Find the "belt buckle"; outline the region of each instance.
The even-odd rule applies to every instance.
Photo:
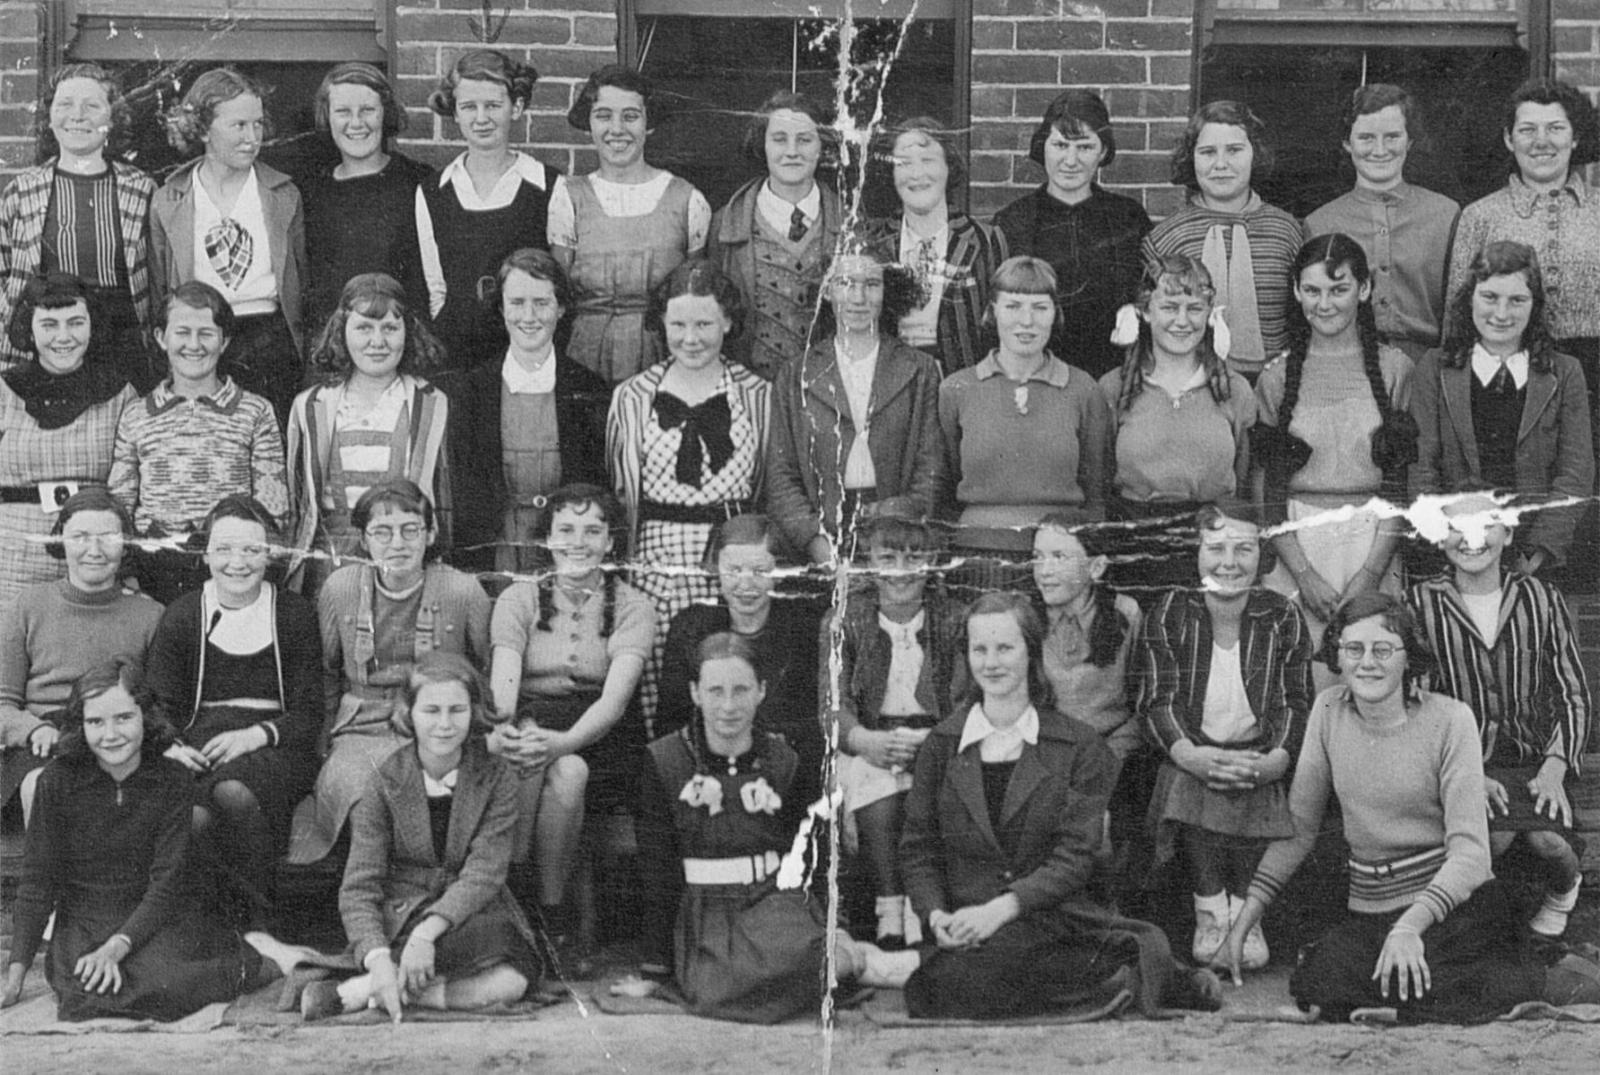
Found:
[[[79,483],[75,481],[44,481],[37,483],[38,497],[41,510],[48,515],[57,513],[70,497],[79,492]]]

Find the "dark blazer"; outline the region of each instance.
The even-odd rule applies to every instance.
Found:
[[[767,455],[768,510],[798,552],[837,518],[844,491],[844,465],[857,434],[831,336],[810,348],[801,361],[784,367],[776,377]],[[932,358],[892,337],[881,337],[868,406],[870,430],[869,448],[876,476],[876,499],[908,495],[930,513],[940,486],[943,461],[938,415],[939,368]]]
[[[1549,373],[1530,368],[1516,446],[1516,491],[1524,494],[1587,497],[1592,489],[1596,470],[1583,368],[1574,357],[1556,353]],[[1410,406],[1419,427],[1419,459],[1410,469],[1412,495],[1450,492],[1466,479],[1482,477],[1476,432],[1472,423],[1470,362],[1454,369],[1445,365],[1442,349],[1427,351],[1415,370]],[[1584,507],[1534,512],[1516,536],[1520,547],[1545,550],[1552,563],[1564,562]]]
[[[467,570],[493,570],[495,544],[502,539],[502,521],[510,499],[502,467],[501,416],[501,361],[487,361],[440,379],[439,383],[452,403],[446,438],[452,476],[454,564]],[[555,408],[563,484],[586,482],[609,488],[605,467],[605,420],[611,389],[602,378],[563,356],[555,355]]]
[[[919,916],[981,904],[1009,891],[1019,898],[1024,914],[1068,914],[1063,905],[1084,890],[1102,834],[1103,818],[1118,775],[1118,763],[1099,735],[1086,725],[1051,710],[1039,710],[1040,735],[1037,744],[1025,746],[1008,784],[998,835],[991,824],[983,784],[979,744],[957,753],[969,708],[965,708],[936,727],[919,752],[900,845],[900,862],[907,892]]]
[[[860,726],[877,731],[893,654],[893,643],[879,622],[879,604],[875,587],[850,595],[841,623],[841,639],[836,653],[840,664],[839,733],[839,743],[846,744],[850,729]],[[930,584],[923,599],[923,625],[916,635],[924,657],[914,693],[917,701],[927,713],[925,726],[936,725],[953,711],[952,688],[957,660],[965,661],[965,654],[955,652],[963,624],[964,606]],[[824,617],[820,627],[818,681],[819,711],[828,714],[832,689],[831,663],[836,655],[831,640],[833,617]]]
[[[500,898],[510,900],[505,883],[517,813],[518,777],[503,761],[488,754],[480,737],[472,736],[463,751],[455,786],[444,861],[435,855],[421,765],[412,741],[395,748],[371,774],[365,792],[351,812],[351,845],[338,900],[341,916],[356,959],[362,962],[373,949],[386,946],[422,910],[445,917],[453,929]]]

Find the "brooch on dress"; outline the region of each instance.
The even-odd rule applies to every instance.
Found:
[[[782,806],[782,799],[764,778],[759,778],[742,786],[740,794],[746,813],[758,813],[775,814]]]
[[[1016,387],[1014,391],[1014,403],[1018,414],[1025,416],[1029,413],[1029,392],[1028,385],[1024,383]]]
[[[723,790],[719,781],[704,774],[696,773],[685,785],[678,798],[692,808],[705,807],[709,816],[715,816],[723,810]]]

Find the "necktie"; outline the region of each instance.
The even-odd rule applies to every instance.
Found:
[[[1515,391],[1514,382],[1506,363],[1502,360],[1488,387],[1495,394],[1504,395]]]
[[[213,225],[207,232],[204,243],[209,260],[221,279],[231,289],[237,291],[247,275],[253,259],[253,238],[236,220],[226,218]]]
[[[797,206],[793,211],[787,239],[792,243],[801,241],[807,233],[808,229],[804,212]]]

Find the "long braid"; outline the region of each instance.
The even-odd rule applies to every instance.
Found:
[[[600,638],[610,638],[614,627],[617,588],[618,582],[615,571],[604,571],[603,596],[603,602],[600,632]]]
[[[1382,421],[1386,423],[1390,420],[1392,405],[1381,367],[1379,348],[1380,340],[1372,305],[1370,301],[1360,303],[1357,314],[1357,324],[1363,358],[1363,369],[1368,381]]]
[[[552,631],[550,624],[555,611],[554,592],[554,582],[551,574],[547,572],[541,574],[537,582],[538,594],[538,616],[536,624],[536,630],[546,632]]]

